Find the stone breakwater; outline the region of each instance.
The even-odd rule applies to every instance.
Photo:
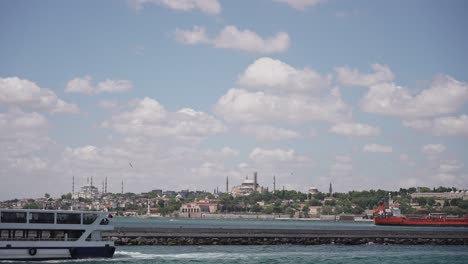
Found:
[[[108,237],[114,241],[116,245],[272,245],[283,244],[306,245],[335,244],[346,245],[373,244],[392,244],[415,245],[425,244],[436,245],[468,245],[468,230],[464,229],[459,231],[395,230],[311,230],[269,229],[203,228],[117,228],[113,231],[104,233],[104,236]]]

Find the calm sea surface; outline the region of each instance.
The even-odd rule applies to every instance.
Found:
[[[245,263],[292,263],[296,264],[303,263],[339,263],[354,264],[377,263],[381,264],[394,263],[402,264],[407,263],[415,264],[432,263],[466,264],[468,257],[468,247],[464,246],[411,246],[371,245],[349,246],[328,245],[312,246],[298,246],[278,245],[276,246],[146,246],[118,247],[113,259],[100,259],[71,261],[46,261],[41,263],[65,263],[69,264],[76,263],[96,264],[113,263],[133,263],[137,264],[156,263],[212,263],[219,264],[234,263],[238,264]]]

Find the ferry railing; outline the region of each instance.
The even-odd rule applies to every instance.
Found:
[[[0,238],[0,241],[76,241],[80,238],[69,238],[66,240],[63,238],[30,238],[16,237],[14,238]]]

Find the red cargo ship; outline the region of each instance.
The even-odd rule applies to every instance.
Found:
[[[426,216],[418,217],[407,217],[400,214],[399,204],[394,204],[389,193],[388,208],[385,208],[385,204],[383,201],[380,205],[374,212],[374,225],[384,225],[407,226],[449,226],[468,227],[468,217],[461,218],[459,217],[448,217],[448,215],[444,213],[433,213]]]

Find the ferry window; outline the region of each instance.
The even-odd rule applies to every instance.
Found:
[[[57,213],[57,224],[81,224],[81,216],[80,214],[72,213]]]
[[[1,222],[4,223],[26,223],[26,212],[1,212]]]
[[[96,214],[89,213],[85,213],[84,215],[83,213],[83,224],[87,225],[91,224],[97,219],[98,215]]]
[[[9,230],[0,230],[0,240],[9,238]],[[11,235],[11,230],[10,232],[10,237]]]
[[[66,231],[68,235],[68,239],[71,240],[77,240],[81,237],[84,232],[84,230],[69,230],[71,231]]]
[[[30,218],[29,223],[48,223],[53,224],[54,222],[54,213],[30,213]]]

